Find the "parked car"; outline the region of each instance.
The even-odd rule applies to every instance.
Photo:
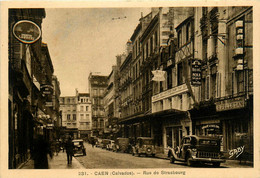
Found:
[[[109,140],[109,144],[108,142],[107,147],[106,149],[109,150],[113,150],[113,145],[114,147],[115,141],[113,140]]]
[[[96,147],[100,147],[101,149],[102,145],[102,139],[98,138],[97,137],[95,145]]]
[[[101,148],[103,149],[106,149],[108,144],[109,144],[109,141],[111,140],[107,139],[103,139],[102,142],[101,146],[102,144]]]
[[[74,156],[80,156],[78,155],[86,156],[86,150],[83,143],[84,142],[83,139],[75,139],[77,140],[72,140],[74,147],[73,152],[74,150]]]
[[[132,154],[133,156],[137,154],[138,156],[143,155],[149,156],[147,155],[155,156],[156,152],[156,151],[153,138],[149,137],[138,137],[136,142],[135,146],[133,146],[132,150]]]
[[[123,153],[129,152],[129,138],[117,138],[115,141],[115,143],[113,147],[113,151],[118,152],[125,152]]]
[[[197,136],[192,135],[190,136],[186,136],[182,139],[180,147],[170,148],[168,153],[168,157],[170,157],[170,162],[173,163],[176,161],[186,162],[188,166],[192,166],[195,162],[208,163],[212,163],[214,167],[219,167],[221,163],[225,162],[223,158],[223,156],[220,151],[220,139],[218,138],[213,137]]]

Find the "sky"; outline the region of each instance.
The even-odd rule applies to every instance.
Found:
[[[142,11],[144,16],[150,12],[150,8],[80,8],[82,9],[64,8],[46,8],[46,17],[43,21],[42,26],[42,41],[47,43],[54,68],[54,75],[57,76],[60,83],[61,96],[75,96],[75,89],[77,88],[79,92],[88,92],[88,77],[90,72],[101,72],[102,75],[109,75],[112,69],[112,65],[116,65],[116,56],[123,53],[126,48],[126,43],[130,38],[139,22]],[[114,18],[117,20],[112,20]]]

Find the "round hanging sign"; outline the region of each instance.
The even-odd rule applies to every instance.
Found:
[[[41,37],[41,30],[39,26],[35,23],[31,21],[27,20],[21,20],[16,23],[13,28],[13,33],[16,38],[23,43],[29,44],[34,43]]]

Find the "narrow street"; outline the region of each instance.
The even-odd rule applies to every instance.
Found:
[[[99,148],[95,147],[94,148],[89,144],[85,143],[86,150],[87,156],[82,156],[76,157],[74,158],[78,159],[81,164],[88,169],[91,168],[99,169],[104,168],[108,169],[121,168],[121,169],[126,168],[174,168],[172,167],[179,168],[185,168],[187,167],[184,163],[170,164],[169,160],[162,159],[150,157],[146,157],[142,156],[141,157],[135,156],[130,155],[132,154],[122,153],[118,152],[118,153]]]

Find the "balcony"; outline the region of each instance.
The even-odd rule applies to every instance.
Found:
[[[213,53],[208,59],[209,64],[210,66],[216,64],[218,61],[217,53]]]

